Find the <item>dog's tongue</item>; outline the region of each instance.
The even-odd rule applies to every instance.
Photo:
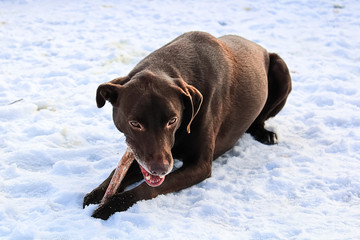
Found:
[[[139,164],[140,168],[146,182],[149,186],[154,187],[160,186],[163,182],[165,178],[165,176],[162,177],[153,175],[149,173]]]

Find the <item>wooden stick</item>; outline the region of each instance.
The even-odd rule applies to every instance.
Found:
[[[109,198],[115,194],[121,182],[125,176],[132,163],[134,160],[134,155],[132,151],[128,148],[127,149],[123,156],[119,162],[114,173],[109,185],[101,201],[101,204],[104,204]]]

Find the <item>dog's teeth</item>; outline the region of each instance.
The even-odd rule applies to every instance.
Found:
[[[147,175],[146,177],[146,181],[147,179],[149,182],[150,178],[150,175]]]

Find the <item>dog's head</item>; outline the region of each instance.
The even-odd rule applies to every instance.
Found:
[[[173,159],[171,150],[175,142],[175,133],[180,127],[190,133],[190,125],[197,114],[202,103],[202,95],[196,88],[188,84],[180,78],[173,79],[164,74],[156,74],[146,71],[137,74],[130,78],[128,77],[115,79],[107,83],[102,84],[98,87],[96,97],[97,104],[99,108],[103,107],[107,99],[113,106],[113,118],[115,125],[126,137],[126,141],[129,147],[133,152],[147,183],[151,186],[159,186],[164,180],[165,176],[172,170],[173,164]]]

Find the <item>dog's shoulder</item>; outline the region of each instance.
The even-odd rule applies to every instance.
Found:
[[[216,38],[212,35],[208,33],[199,31],[192,31],[183,34],[178,37],[178,39],[187,39],[194,42],[195,43],[204,43],[204,41],[212,42],[217,41],[217,38]]]
[[[205,48],[214,47],[219,48],[221,44],[221,43],[217,38],[210,34],[205,32],[197,31],[190,31],[192,32],[187,32],[174,39],[174,40],[165,45],[161,48],[158,50],[181,49],[186,52],[187,51],[195,49],[199,49],[203,47]]]

